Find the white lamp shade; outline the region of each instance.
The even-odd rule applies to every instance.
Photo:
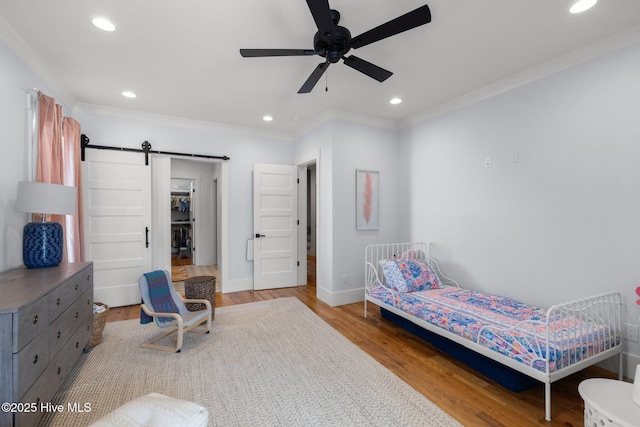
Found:
[[[76,206],[76,188],[57,184],[44,183],[38,182],[18,182],[18,193],[16,205],[16,210],[23,212],[43,214],[55,214],[74,215]]]

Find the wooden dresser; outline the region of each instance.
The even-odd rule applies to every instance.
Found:
[[[35,426],[55,393],[82,353],[88,350],[88,342],[92,334],[93,318],[93,263],[71,263],[52,268],[38,269],[15,268],[0,274],[0,404],[4,404],[0,416],[0,426]]]

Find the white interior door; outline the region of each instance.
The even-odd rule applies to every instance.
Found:
[[[254,290],[297,286],[297,247],[298,243],[297,216],[297,167],[285,165],[254,164],[254,173]]]
[[[145,155],[140,153],[87,149],[82,167],[86,259],[94,262],[94,299],[112,306],[132,305],[141,302],[137,282],[139,277],[151,267],[151,249],[149,244],[151,219],[151,166],[145,166]]]

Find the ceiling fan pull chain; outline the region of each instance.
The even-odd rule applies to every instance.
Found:
[[[327,72],[325,74],[325,92],[328,92],[328,69]]]

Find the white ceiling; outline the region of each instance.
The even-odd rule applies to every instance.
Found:
[[[241,58],[239,48],[279,48],[312,49],[315,25],[305,0],[137,0],[133,1],[111,0],[0,0],[0,36],[69,107],[83,111],[128,110],[253,129],[283,136],[295,135],[325,115],[353,117],[399,127],[640,40],[640,0],[601,0],[593,9],[576,16],[567,12],[574,0],[330,0],[330,5],[342,14],[341,22],[354,36],[427,3],[431,10],[433,22],[354,51],[360,57],[395,73],[382,84],[340,63],[332,65],[310,94],[296,94],[299,88],[322,58],[317,56]],[[90,19],[98,14],[110,18],[118,29],[110,34],[94,28]],[[137,93],[137,99],[126,99],[120,93],[126,89]],[[390,105],[388,100],[396,95],[405,100],[399,105]],[[261,121],[265,113],[275,117],[271,123]]]

